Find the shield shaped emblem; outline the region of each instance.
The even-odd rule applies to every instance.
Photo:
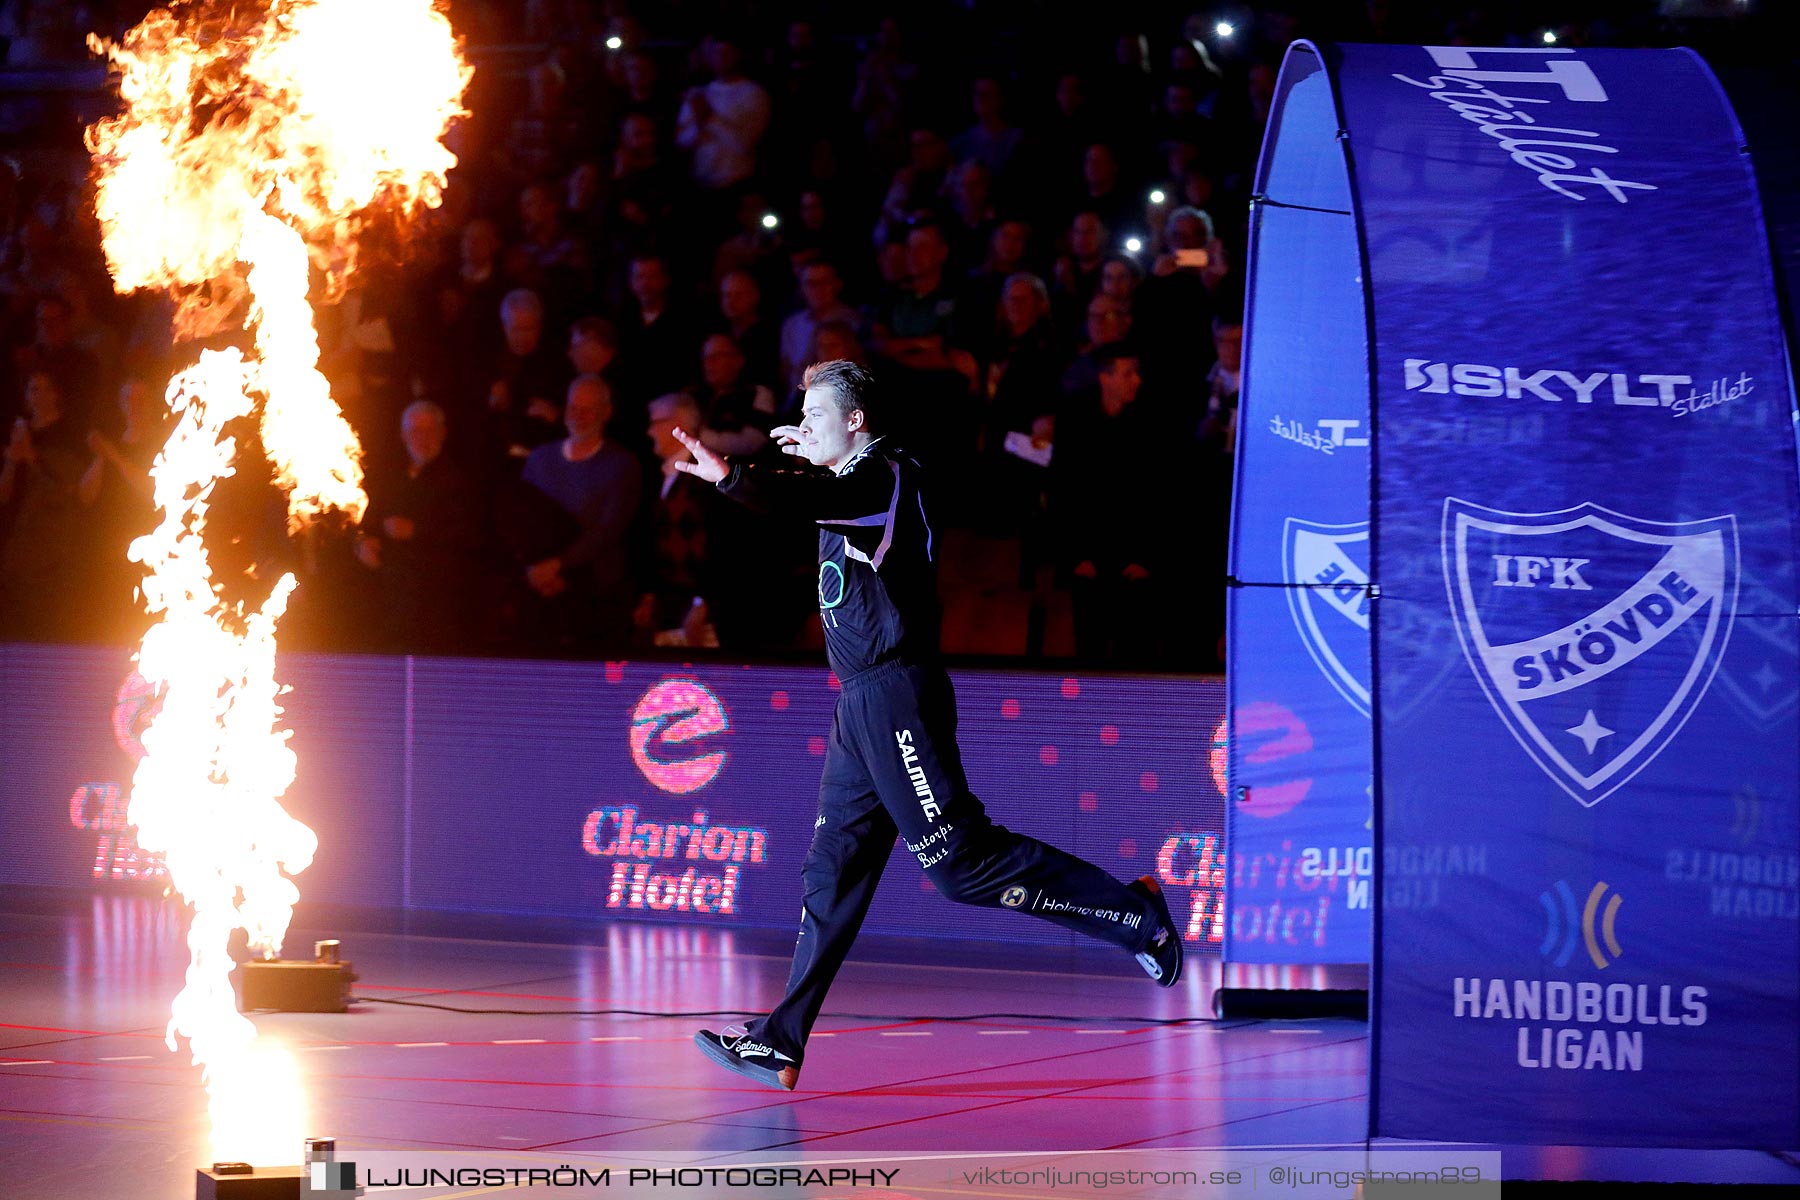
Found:
[[[1589,503],[1549,513],[1509,512],[1448,498],[1443,512],[1442,549],[1448,598],[1465,656],[1488,699],[1519,743],[1547,775],[1584,806],[1593,806],[1650,764],[1679,732],[1706,693],[1724,655],[1737,605],[1738,549],[1734,515],[1672,524],[1635,518]]]
[[[1290,610],[1302,640],[1313,660],[1341,696],[1365,717],[1370,714],[1369,655],[1368,523],[1324,524],[1289,517],[1284,526],[1284,562]]]

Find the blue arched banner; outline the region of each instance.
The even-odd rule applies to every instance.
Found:
[[[1264,159],[1246,365],[1244,455],[1235,524],[1234,718],[1273,702],[1306,719],[1312,701],[1252,693],[1263,681],[1315,673],[1342,696],[1359,677],[1326,669],[1364,654],[1368,719],[1309,731],[1315,760],[1370,765],[1375,885],[1372,1130],[1382,1136],[1502,1142],[1790,1147],[1800,1143],[1800,611],[1794,397],[1755,182],[1736,120],[1708,68],[1688,51],[1296,45],[1284,69]],[[1240,860],[1265,762],[1245,738],[1230,851]],[[1360,507],[1348,492],[1348,437],[1324,453],[1326,421],[1359,420]],[[1292,312],[1313,302],[1330,306],[1317,329]],[[1347,292],[1364,315],[1359,338],[1346,332]],[[1348,777],[1332,786],[1349,837]],[[1274,419],[1296,412],[1302,441]],[[1287,445],[1329,461],[1304,467]],[[1355,393],[1361,409],[1324,410]]]
[[[1263,963],[1368,963],[1374,900],[1371,828],[1369,514],[1371,445],[1364,288],[1346,166],[1338,147],[1339,122],[1328,77],[1317,55],[1293,55],[1283,71],[1258,174],[1252,229],[1232,542],[1228,690],[1232,727],[1231,788],[1228,800],[1229,900],[1224,955],[1230,961]]]

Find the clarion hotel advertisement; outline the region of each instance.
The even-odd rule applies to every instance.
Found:
[[[824,669],[697,663],[555,663],[291,655],[282,661],[287,713],[301,767],[287,804],[320,835],[320,853],[303,878],[305,903],[790,929],[800,904],[800,865],[811,839],[836,683]],[[1217,680],[957,672],[963,754],[973,787],[998,821],[1066,847],[1125,879],[1156,872],[1193,951],[1215,951],[1224,934],[1222,687]],[[33,850],[0,863],[0,882],[161,893],[161,864],[137,849],[126,806],[142,724],[153,702],[124,654],[92,649],[0,646],[0,837]],[[959,906],[931,895],[913,852],[900,843],[866,927],[876,931],[1068,945],[1073,933],[1014,913]]]

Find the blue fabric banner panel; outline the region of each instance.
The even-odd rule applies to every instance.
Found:
[[[1228,681],[1233,725],[1228,836],[1231,861],[1225,955],[1230,961],[1283,964],[1369,962],[1374,864],[1370,829],[1369,504],[1370,447],[1366,323],[1357,241],[1330,82],[1316,55],[1294,55],[1283,68],[1259,172],[1248,275],[1245,357],[1234,503]]]
[[[1369,962],[1375,872],[1371,838],[1369,723],[1367,714],[1297,647],[1283,656],[1269,649],[1296,640],[1296,606],[1325,604],[1318,589],[1240,588],[1230,595],[1233,636],[1253,648],[1235,664],[1228,681],[1232,698],[1231,793],[1227,803],[1228,917],[1223,955],[1230,962],[1286,964]],[[1340,648],[1345,672],[1367,680],[1367,638]]]
[[[1383,863],[1412,863],[1436,884],[1432,905],[1386,901],[1379,911],[1372,1128],[1380,1136],[1497,1142],[1788,1148],[1800,1143],[1800,961],[1795,887],[1800,873],[1800,723],[1796,719],[1796,476],[1789,377],[1761,211],[1738,125],[1709,70],[1688,51],[1342,46],[1334,63],[1371,286],[1376,480],[1371,514],[1377,838]]]

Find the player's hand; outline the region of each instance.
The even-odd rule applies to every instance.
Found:
[[[772,427],[770,434],[783,453],[799,456],[803,453],[800,445],[801,431],[798,426],[786,425]]]
[[[36,458],[28,424],[25,418],[20,417],[14,423],[9,441],[5,449],[5,458],[11,462],[23,464],[32,462]]]
[[[1091,579],[1097,578],[1097,569],[1095,563],[1090,560],[1082,560],[1073,567],[1073,573],[1076,578]]]
[[[1123,576],[1127,581],[1138,582],[1148,580],[1152,574],[1140,564],[1134,562],[1126,565],[1121,572]]]
[[[690,607],[681,627],[683,631],[686,646],[706,646],[705,631],[710,618],[709,608],[704,602],[697,599]]]
[[[526,572],[526,578],[529,586],[545,598],[549,598],[562,591],[566,585],[561,575],[561,561],[555,558],[550,558],[531,565]]]
[[[951,367],[964,377],[971,392],[978,388],[979,366],[973,355],[964,350],[952,348],[946,351],[946,356]]]
[[[676,427],[671,431],[676,440],[694,456],[694,462],[675,462],[676,469],[695,476],[706,482],[716,483],[724,479],[729,472],[729,466],[726,459],[704,446],[699,439]]]
[[[388,537],[395,540],[403,541],[412,539],[415,533],[415,525],[412,519],[402,516],[388,516],[382,523],[383,532]]]

